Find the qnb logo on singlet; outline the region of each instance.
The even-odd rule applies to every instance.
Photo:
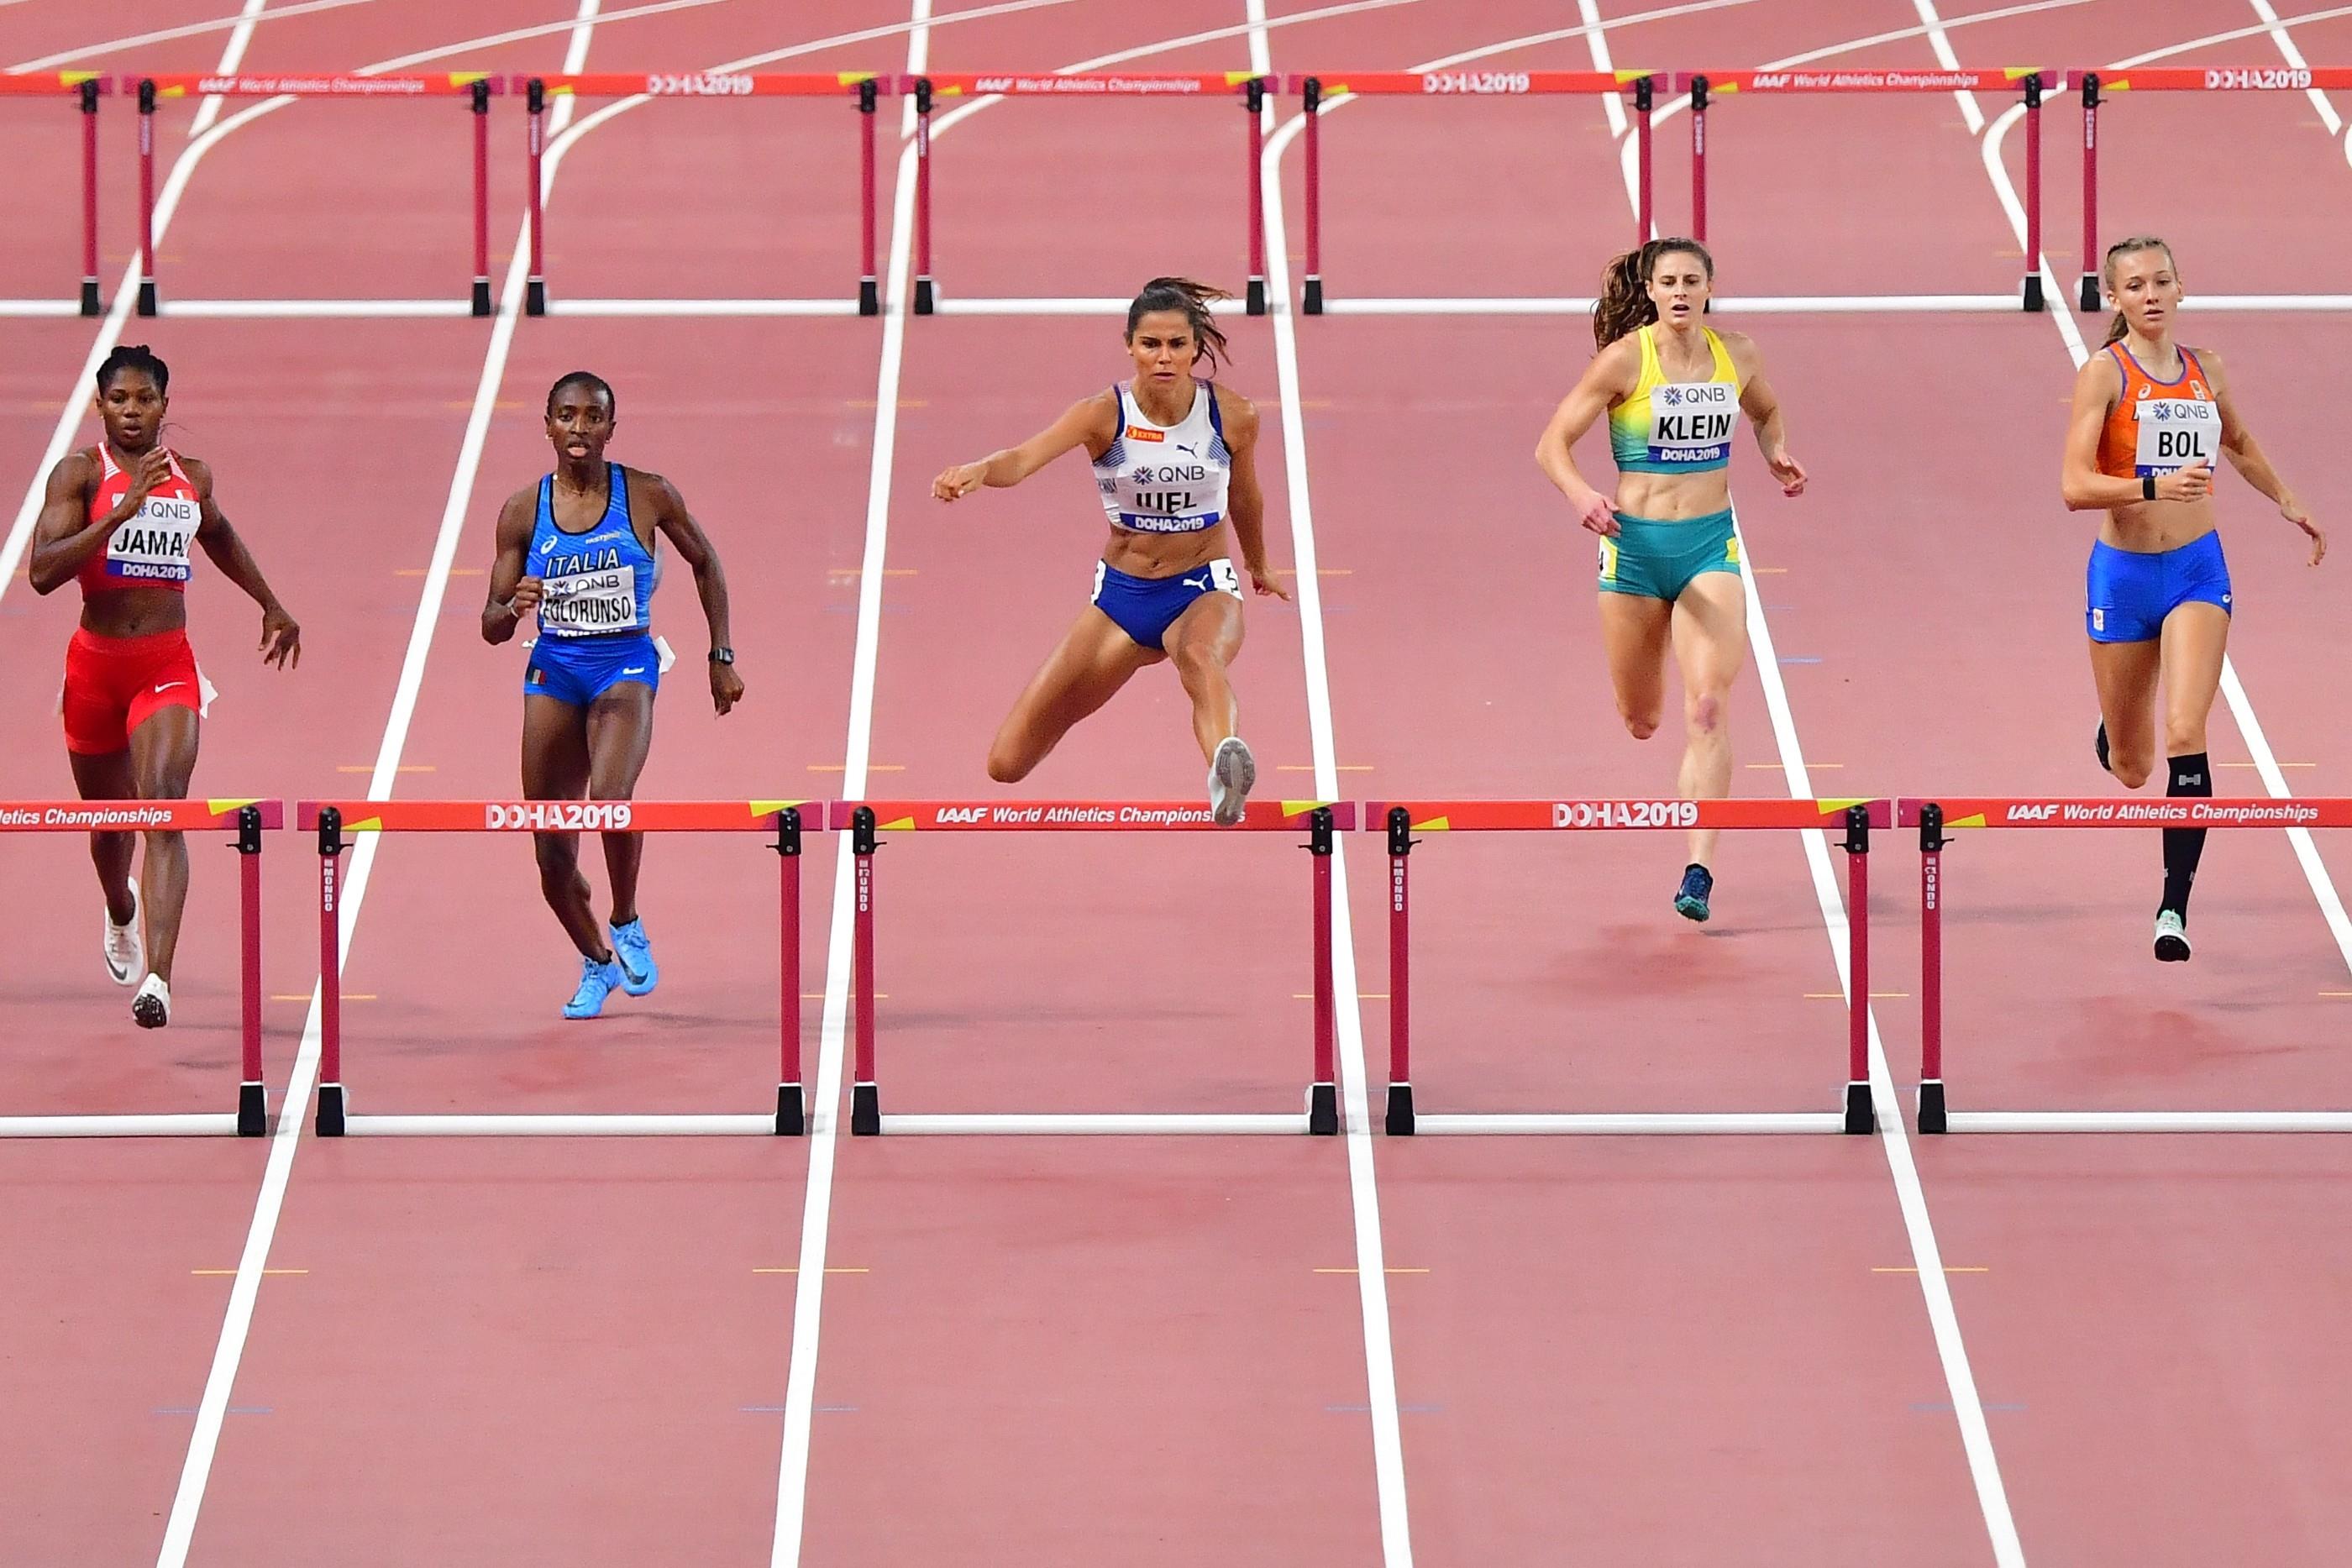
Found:
[[[126,582],[185,582],[192,578],[191,551],[201,517],[199,503],[189,498],[151,496],[144,500],[139,512],[113,532],[106,550],[106,573],[110,579]]]
[[[638,622],[635,566],[623,563],[617,547],[607,547],[600,550],[569,550],[547,555],[542,574],[544,589],[539,617],[543,630],[554,635],[582,635],[632,630]]]
[[[2135,477],[2162,476],[2198,464],[2213,464],[2220,453],[2221,423],[2217,403],[2195,399],[2149,397],[2135,403],[2136,431]]]
[[[1738,391],[1730,382],[1718,382],[1665,383],[1653,387],[1650,399],[1651,417],[1647,444],[1650,461],[1659,464],[1693,464],[1719,462],[1727,456],[1738,410]]]

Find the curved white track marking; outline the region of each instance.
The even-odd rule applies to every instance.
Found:
[[[1344,1000],[1335,1014],[1343,1116],[1381,1552],[1384,1568],[1411,1568],[1412,1552],[1373,1134],[1344,839],[1331,860],[1333,991]],[[1317,798],[1336,800],[1340,790],[1302,405],[1302,378],[1291,299],[1288,242],[1279,148],[1269,144],[1261,149],[1261,203],[1266,243],[1266,285],[1276,350],[1296,594]],[[1249,0],[1251,68],[1271,75],[1271,55],[1263,0]],[[1273,124],[1276,106],[1269,99],[1262,110],[1261,127]]]
[[[10,72],[28,72],[66,66],[100,55],[155,43],[233,30],[248,23],[243,15],[222,17],[107,39],[63,50],[5,68]],[[264,14],[259,20],[277,22],[322,12],[376,3],[376,0],[301,0]]]
[[[2282,19],[2269,0],[2248,0],[2251,5],[2287,64],[2295,69],[2308,69],[2308,62],[2288,31],[2288,24]],[[2305,95],[2316,110],[2331,137],[2342,133],[2344,122],[2325,93],[2315,88],[2306,89]]]
[[[263,1178],[157,1562],[159,1568],[181,1568],[186,1561],[280,1215],[320,1061],[320,998],[315,988],[271,1144]],[[518,238],[506,278],[499,313],[493,320],[481,371],[392,706],[369,784],[369,799],[387,799],[391,794],[442,605],[521,308],[528,271],[528,247]],[[360,835],[352,853],[339,906],[339,954],[348,956],[383,835]],[[581,0],[563,68],[569,73],[583,68],[600,0]],[[553,110],[558,121],[567,117],[568,98]]]
[[[2152,63],[2220,43],[2232,42],[2270,34],[2272,30],[2267,25],[2256,24],[2217,32],[2180,43],[2167,46],[2111,63],[2105,70],[2120,70]],[[2352,6],[2337,6],[2284,19],[2283,25],[2288,27],[2352,16]]]
[[[2311,892],[2348,971],[2352,969],[2352,920],[2307,828],[2294,827],[2284,830]],[[2269,796],[2289,799],[2293,793],[2231,660],[2224,654],[2220,689]],[[2019,105],[1997,121],[1984,141],[1984,166],[2021,246],[2025,235],[2024,212],[2000,152],[2001,138],[2023,110]],[[2073,316],[2070,291],[2059,284],[2045,256],[2039,259],[2046,297],[2055,304],[2050,314],[2077,370],[2092,352]],[[2207,47],[2218,39],[2210,35],[2139,55],[2106,68],[2122,69]],[[2294,19],[2302,22],[2352,13],[2352,5]],[[2222,37],[2249,36],[2241,30]]]

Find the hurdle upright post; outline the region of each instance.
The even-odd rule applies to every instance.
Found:
[[[1944,816],[1940,804],[1930,801],[1920,805],[1918,823],[1922,869],[1921,937],[1921,1073],[1917,1100],[1917,1129],[1923,1134],[1940,1134],[1948,1130],[1941,1060],[1942,1050],[1940,852],[1949,841],[1943,836]]]
[[[329,806],[320,809],[317,824],[320,896],[320,1061],[315,1129],[320,1137],[344,1135],[347,1105],[341,1071],[340,1039],[340,959],[339,907],[341,900],[340,857],[344,848],[341,814],[336,807]]]
[[[1843,1131],[1850,1134],[1872,1133],[1875,1127],[1869,1072],[1870,980],[1867,869],[1870,831],[1870,808],[1859,802],[1845,810],[1847,833],[1843,847],[1849,856],[1849,1081],[1845,1090]]]
[[[928,315],[935,312],[936,296],[932,275],[930,140],[929,123],[933,99],[933,88],[929,78],[917,78],[913,83],[916,114],[915,141],[917,152],[915,230],[916,267],[914,314]]]
[[[79,110],[82,120],[83,169],[83,272],[79,298],[79,313],[87,318],[101,315],[99,274],[98,120],[99,102],[103,82],[96,77],[82,81],[79,88]]]
[[[2042,169],[2041,133],[2042,79],[2038,72],[2029,72],[2024,78],[2023,94],[2026,137],[2026,232],[2022,291],[2022,309],[2037,313],[2045,309],[2040,264],[2042,246]]]
[[[1267,78],[1254,76],[1246,82],[1243,97],[1246,123],[1245,137],[1248,256],[1248,277],[1245,298],[1245,312],[1253,317],[1266,314],[1266,274],[1263,194],[1263,117]]]
[[[1339,1131],[1335,1064],[1336,1011],[1333,943],[1332,857],[1335,852],[1335,814],[1329,806],[1318,806],[1308,816],[1312,885],[1313,1022],[1313,1078],[1308,1099],[1308,1133],[1330,1136]]]
[[[1707,78],[1702,74],[1690,78],[1693,225],[1691,237],[1704,245],[1706,236],[1706,122],[1709,97]]]
[[[1654,105],[1654,78],[1644,75],[1633,83],[1633,93],[1637,150],[1637,224],[1636,248],[1646,244],[1654,230],[1654,197],[1653,116]]]
[[[877,1135],[881,1131],[876,1064],[873,894],[874,859],[878,848],[876,814],[870,806],[860,805],[852,812],[851,847],[855,861],[853,941],[853,998],[855,1049],[851,1129],[854,1135]]]
[[[801,946],[803,822],[799,809],[788,806],[778,813],[775,849],[780,858],[780,1079],[773,1131],[780,1135],[800,1135],[806,1130],[801,1050],[802,980]]]
[[[1415,1129],[1410,1060],[1410,961],[1408,858],[1414,842],[1411,835],[1411,812],[1403,806],[1391,807],[1385,817],[1390,861],[1390,1066],[1384,1129],[1389,1135],[1412,1135]]]
[[[2081,92],[2084,118],[2083,162],[2083,244],[2079,293],[2080,308],[2087,313],[2098,308],[2100,286],[2094,262],[2099,252],[2096,205],[2097,122],[2100,101],[2100,77],[2095,71],[2084,75]]]
[[[544,79],[533,76],[526,84],[526,127],[528,161],[526,204],[530,254],[524,313],[536,317],[546,314],[546,291],[544,277],[542,168],[546,97]]]
[[[158,311],[153,240],[154,188],[154,116],[157,99],[156,86],[152,78],[142,78],[137,88],[137,146],[140,172],[139,267],[136,310],[141,317],[154,317]]]
[[[870,78],[859,82],[857,105],[861,121],[861,177],[862,190],[861,251],[862,262],[857,312],[862,316],[877,316],[880,309],[877,253],[877,123],[878,109],[879,80]]]
[[[263,842],[263,814],[258,805],[247,803],[237,811],[237,835],[233,847],[239,860],[241,1030],[241,1074],[236,1129],[240,1136],[259,1137],[268,1131],[267,1099],[262,1056],[261,941],[262,937],[260,861]]]
[[[473,118],[474,181],[474,276],[471,297],[471,313],[478,318],[493,314],[488,271],[488,125],[491,82],[486,78],[470,85],[470,108]]]
[[[1301,308],[1305,314],[1324,314],[1324,296],[1319,267],[1320,234],[1319,128],[1322,91],[1319,78],[1309,75],[1303,83],[1302,102],[1305,120],[1303,137],[1303,190],[1305,215],[1305,256]]]

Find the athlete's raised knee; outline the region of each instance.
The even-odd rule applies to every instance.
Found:
[[[1621,717],[1629,734],[1637,740],[1646,740],[1654,736],[1659,727],[1660,720],[1658,713],[1654,710],[1636,712],[1621,708]]]
[[[2119,750],[2111,750],[2109,769],[2113,776],[2127,789],[2137,789],[2147,783],[2153,771],[2153,759],[2130,756]]]
[[[1026,778],[1034,767],[1034,761],[1001,746],[991,750],[986,766],[989,778],[998,784],[1014,784]]]

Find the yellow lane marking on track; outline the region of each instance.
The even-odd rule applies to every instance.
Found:
[[[1836,762],[1822,762],[1807,759],[1806,766],[1811,769],[1843,769],[1846,765]],[[1748,768],[1764,770],[1780,770],[1783,765],[1777,762],[1751,762],[1745,765]]]
[[[1383,1000],[1390,999],[1389,993],[1366,993],[1359,992],[1359,999],[1377,999]],[[1313,999],[1313,993],[1294,993],[1294,999]]]
[[[1872,999],[1908,999],[1912,993],[1886,991],[1872,991],[1869,995]],[[1824,999],[1845,1000],[1843,993],[1803,993],[1804,999]]]
[[[280,1002],[308,1002],[312,998],[310,993],[297,994],[271,994],[269,1000]],[[373,1001],[378,999],[377,994],[369,993],[346,993],[341,994],[340,999],[346,1002],[356,1001]]]
[[[832,577],[855,578],[863,575],[863,568],[827,568],[827,576]],[[909,577],[918,574],[918,569],[898,568],[884,568],[881,574],[886,577]]]
[[[1333,576],[1354,575],[1353,569],[1340,569],[1318,568],[1318,575],[1326,577]],[[1297,576],[1296,569],[1275,569],[1274,574],[1277,576]]]
[[[801,993],[801,999],[824,999],[825,993]],[[890,999],[890,994],[877,991],[875,995],[876,999]]]
[[[793,1275],[800,1271],[796,1266],[756,1267],[751,1271],[756,1275]],[[863,1267],[826,1266],[823,1271],[828,1274],[867,1274],[871,1270]]]
[[[845,772],[845,765],[833,764],[810,764],[807,770],[834,773]],[[905,771],[907,765],[868,763],[868,771]]]
[[[878,408],[878,401],[872,399],[845,399],[845,406],[855,409],[871,411]],[[902,398],[898,400],[896,406],[901,410],[929,408],[929,400]]]
[[[1776,567],[1756,566],[1751,564],[1748,569],[1751,573],[1761,575],[1768,574],[1785,574],[1790,570],[1784,567]],[[2071,404],[2071,399],[2066,400]]]
[[[1906,1266],[1874,1266],[1871,1270],[1873,1273],[1915,1275],[1920,1271],[1916,1265]],[[1947,1274],[1987,1274],[1990,1272],[1989,1266],[1960,1266],[1946,1265],[1942,1270]]]
[[[1391,1266],[1384,1269],[1386,1274],[1407,1274],[1424,1275],[1433,1271],[1427,1267],[1403,1267]],[[1355,1275],[1360,1271],[1357,1267],[1317,1267],[1313,1271],[1319,1274],[1336,1274]]]
[[[486,575],[486,569],[471,568],[451,568],[451,577],[478,577]],[[428,575],[427,569],[395,569],[394,575],[402,577],[421,578]]]
[[[403,774],[415,773],[429,773],[437,771],[437,765],[424,765],[404,764],[397,766],[396,771]],[[373,765],[338,765],[337,772],[347,774],[371,774],[374,769]]]
[[[191,1270],[191,1275],[200,1277],[235,1277],[238,1271],[236,1268],[206,1269],[200,1268]],[[265,1276],[301,1276],[310,1273],[309,1269],[296,1268],[265,1268],[260,1272]]]
[[[2322,990],[2318,994],[2323,998],[2352,998],[2352,991]]]
[[[1292,772],[1311,772],[1315,770],[1314,765],[1284,764],[1276,766],[1276,770]],[[1335,766],[1335,770],[1342,772],[1373,771],[1373,765],[1355,765],[1340,764]]]
[[[499,400],[494,404],[495,411],[510,413],[522,411],[527,405],[519,400]],[[444,402],[445,408],[460,412],[470,412],[474,406],[471,401],[452,401]]]
[[[2308,761],[2280,761],[2275,765],[2282,768],[2314,768],[2317,764]],[[2220,768],[2253,768],[2260,765],[2251,761],[2223,761],[2214,765]]]

